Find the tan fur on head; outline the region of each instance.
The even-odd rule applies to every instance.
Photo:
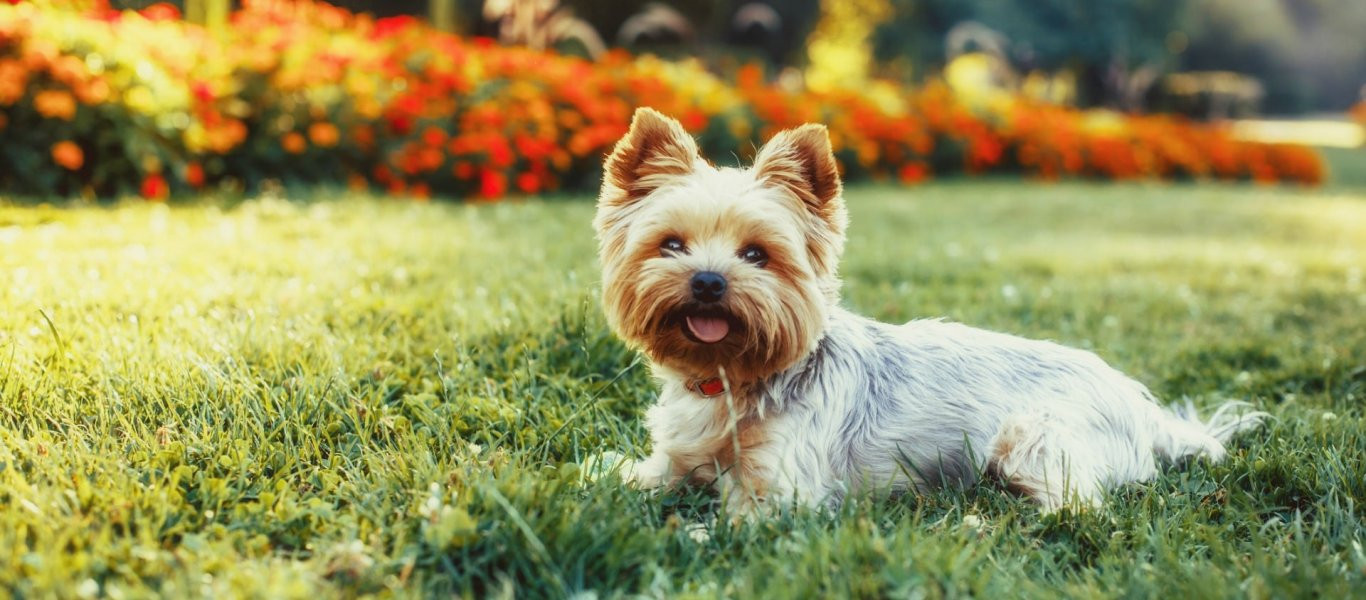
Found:
[[[716,168],[698,156],[696,144],[677,122],[649,108],[636,112],[631,128],[606,161],[596,220],[604,281],[604,305],[611,325],[625,340],[644,350],[655,364],[687,377],[711,377],[723,366],[735,386],[745,386],[786,368],[811,352],[823,334],[829,309],[837,301],[837,265],[842,249],[846,219],[838,173],[824,126],[806,126],[778,134],[760,152],[752,169]],[[731,324],[730,334],[720,342],[705,345],[685,333],[684,317],[699,310],[688,285],[693,275],[701,271],[719,272],[729,284],[719,308]],[[741,257],[750,247],[762,248],[768,260],[760,266]],[[662,252],[661,244],[672,237],[684,242],[685,252]]]
[[[640,108],[634,115],[627,135],[617,142],[613,151],[606,160],[600,201],[612,203],[626,203],[641,198],[671,177],[692,172],[696,161],[700,160],[696,143],[678,122],[650,108]]]

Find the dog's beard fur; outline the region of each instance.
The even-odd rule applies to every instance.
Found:
[[[761,149],[753,167],[744,170],[714,167],[699,157],[695,143],[677,122],[645,108],[637,113],[631,128],[608,159],[595,225],[599,236],[606,312],[613,329],[624,339],[643,350],[655,364],[685,377],[710,378],[723,368],[731,384],[743,386],[783,370],[811,352],[824,331],[829,309],[836,302],[839,284],[836,267],[842,250],[846,217],[836,165],[824,127],[811,125],[780,133]],[[704,271],[718,272],[729,283],[721,302],[704,306],[694,300],[689,284],[693,274]],[[729,322],[729,333],[720,342],[704,343],[688,333],[686,316],[721,317]],[[740,257],[749,247],[760,247],[768,256],[761,266]],[[675,253],[660,248],[670,237],[681,241],[686,249]]]

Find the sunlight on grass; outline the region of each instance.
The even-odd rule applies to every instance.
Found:
[[[1233,122],[1233,135],[1238,139],[1266,143],[1280,143],[1301,144],[1322,147],[1347,148],[1359,148],[1366,143],[1366,135],[1360,125],[1349,121],[1319,120],[1241,120]]]
[[[856,188],[849,192],[852,220],[845,264],[846,304],[887,321],[937,316],[1093,349],[1170,400],[1246,398],[1277,416],[1269,428],[1240,439],[1223,466],[1198,465],[1116,493],[1107,512],[1044,517],[1011,494],[992,488],[853,502],[837,514],[799,513],[697,536],[692,523],[711,520],[713,500],[701,492],[658,496],[630,491],[611,479],[581,485],[577,463],[606,449],[642,455],[646,438],[637,418],[654,394],[647,371],[607,330],[599,310],[590,202],[516,203],[491,206],[420,205],[363,197],[300,203],[261,199],[232,207],[129,204],[110,208],[0,208],[0,463],[0,587],[22,596],[105,594],[327,596],[364,592],[561,595],[583,589],[665,595],[773,597],[797,594],[1034,596],[1192,593],[1197,595],[1344,596],[1366,583],[1363,400],[1366,396],[1366,282],[1366,195],[1252,187],[1059,185],[959,182],[906,189]]]

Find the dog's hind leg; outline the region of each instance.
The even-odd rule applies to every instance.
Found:
[[[1007,488],[1038,501],[1045,512],[1052,512],[1073,501],[1083,506],[1096,506],[1102,501],[1105,470],[1102,454],[1095,449],[1084,448],[1076,437],[1046,415],[1014,415],[1006,419],[990,445],[986,459],[986,471],[1001,480]]]

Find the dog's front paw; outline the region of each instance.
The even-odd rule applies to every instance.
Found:
[[[660,461],[657,455],[641,461],[635,460],[614,451],[607,451],[586,459],[582,465],[583,478],[587,481],[596,481],[607,476],[616,476],[629,485],[638,489],[652,489],[666,484],[668,468],[667,459]]]
[[[670,465],[667,457],[656,454],[644,460],[638,461],[630,459],[624,459],[619,472],[626,483],[637,489],[654,489],[670,484]]]

